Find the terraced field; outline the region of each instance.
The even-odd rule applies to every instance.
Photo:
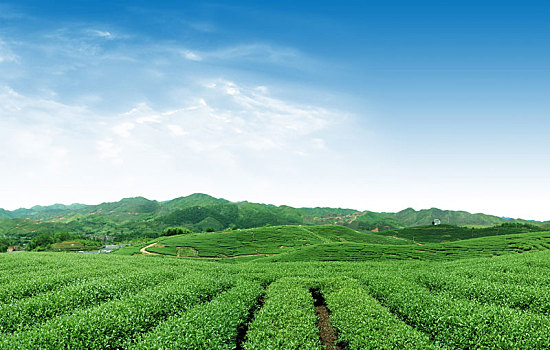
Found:
[[[281,261],[364,261],[371,260],[375,261],[384,260],[416,260],[439,261],[475,258],[476,257],[492,257],[507,254],[516,254],[533,251],[541,251],[550,249],[550,232],[534,232],[499,236],[492,236],[445,243],[433,243],[406,245],[391,245],[356,243],[348,242],[328,243],[301,247],[291,251],[261,259],[257,261]]]
[[[253,229],[210,233],[188,234],[160,238],[139,246],[132,246],[121,249],[117,254],[135,254],[148,253],[187,258],[201,258],[232,261],[281,262],[304,261],[368,261],[391,260],[417,260],[442,261],[483,257],[490,257],[550,249],[550,232],[529,232],[501,235],[491,235],[483,237],[440,243],[430,243],[434,238],[434,233],[443,230],[438,227],[431,229],[424,227],[418,230],[429,233],[428,243],[421,243],[402,238],[355,231],[346,227],[326,225],[324,226],[287,226],[265,227]],[[443,233],[449,229],[444,227]]]
[[[160,238],[154,241],[156,245],[146,248],[148,252],[167,255],[185,257],[196,257],[217,258],[234,257],[254,255],[267,255],[284,253],[300,247],[337,242],[350,242],[376,244],[389,244],[393,245],[412,244],[407,240],[383,236],[371,233],[359,232],[343,226],[291,226],[262,227],[252,229],[207,233],[187,234]],[[133,251],[130,246],[127,251]]]
[[[550,348],[550,251],[531,251],[526,253],[442,262],[428,261],[308,262],[220,264],[210,261],[153,256],[93,255],[61,253],[25,253],[0,255],[0,349],[336,349],[546,349]]]

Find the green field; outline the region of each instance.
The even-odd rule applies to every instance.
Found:
[[[322,225],[324,226],[282,226],[220,232],[180,235],[160,238],[140,245],[123,248],[116,254],[141,254],[140,249],[146,247],[146,251],[151,253],[186,258],[196,258],[253,260],[268,262],[317,261],[360,261],[383,260],[417,260],[438,261],[464,259],[478,257],[491,257],[507,254],[550,249],[550,232],[527,232],[503,235],[490,235],[483,237],[440,243],[420,243],[404,238],[356,231],[342,226]],[[413,231],[423,233],[426,241],[433,241],[438,233],[451,231],[463,232],[462,228],[454,227],[430,227],[404,229],[406,233]],[[496,232],[495,228],[487,233]]]
[[[467,239],[453,242],[420,244],[404,239],[356,231],[342,226],[277,226],[252,229],[164,237],[122,248],[116,253],[95,255],[61,252],[31,252],[0,254],[0,349],[330,349],[333,345],[343,349],[550,349],[550,232],[529,232]],[[145,247],[149,255],[141,254]]]
[[[547,272],[550,267],[550,250],[488,258],[467,259],[443,262],[401,261],[261,263],[220,264],[215,262],[152,256],[91,255],[60,253],[25,253],[0,255],[0,349],[107,349],[323,349],[328,337],[320,336],[319,309],[329,310],[333,341],[346,349],[463,349],[484,348],[545,349],[550,348],[550,277]]]
[[[503,236],[492,236],[454,242],[405,245],[369,244],[346,242],[330,243],[301,247],[292,251],[260,260],[259,261],[356,261],[381,260],[401,260],[406,259],[434,261],[465,259],[477,257],[492,257],[507,254],[546,250],[550,249],[550,232],[534,232],[528,233],[507,235]]]
[[[417,226],[409,227],[397,230],[392,230],[382,231],[381,234],[388,236],[392,236],[423,243],[439,243],[491,236],[500,236],[509,234],[535,232],[545,231],[541,227],[529,224],[507,223],[499,225],[487,227],[470,227],[450,225],[444,224],[436,226],[431,225],[425,226]]]
[[[365,232],[360,232],[341,226],[279,226],[275,227],[263,227],[250,229],[208,233],[188,234],[159,238],[157,245],[146,249],[150,252],[167,255],[180,256],[219,258],[244,256],[249,255],[267,255],[284,253],[296,248],[335,242],[349,242],[379,244],[411,244],[406,240],[393,238]]]

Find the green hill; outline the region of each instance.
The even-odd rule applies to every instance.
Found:
[[[417,211],[411,208],[407,208],[407,209],[388,215],[406,227],[413,226],[417,226],[430,225],[434,219],[439,219],[442,224],[446,224],[458,226],[468,225],[487,226],[491,226],[509,222],[520,222],[527,223],[526,220],[507,219],[495,216],[483,214],[474,214],[464,211],[460,211],[442,210],[437,208],[425,209]]]
[[[403,238],[417,242],[426,243],[438,243],[468,239],[489,236],[542,231],[541,227],[529,224],[513,223],[507,223],[499,225],[481,228],[473,228],[442,224],[436,226],[432,225],[411,227],[395,230],[384,231],[380,234]]]
[[[522,220],[506,219],[483,214],[472,214],[461,211],[447,211],[434,208],[425,210],[416,211],[410,208],[396,213],[381,213],[339,208],[298,208],[246,202],[233,202],[198,193],[164,202],[160,202],[140,197],[126,198],[116,202],[108,202],[95,205],[74,204],[70,205],[35,206],[29,209],[18,209],[14,211],[0,210],[0,237],[5,237],[14,245],[24,244],[38,234],[45,233],[66,232],[92,239],[113,242],[127,241],[138,238],[157,238],[166,227],[179,226],[195,232],[216,231],[239,228],[244,229],[269,225],[340,225],[359,231],[375,231],[390,236],[397,234],[401,237],[418,240],[419,235],[407,235],[399,233],[403,228],[430,224],[436,217],[445,224],[483,226],[507,223],[533,223],[550,230],[550,222],[541,223]],[[458,234],[452,233],[449,239],[438,239],[432,241],[460,239],[473,237],[466,232]]]
[[[278,254],[300,247],[335,242],[355,242],[377,244],[411,244],[407,241],[378,235],[370,233],[360,232],[341,226],[278,226],[276,227],[263,227],[251,229],[208,233],[188,234],[166,237],[159,239],[156,245],[146,249],[149,252],[175,256],[206,257],[231,257],[247,255]]]
[[[10,213],[3,209],[0,209],[0,220],[11,219]]]
[[[513,253],[520,253],[550,249],[550,232],[536,232],[532,233],[526,233],[476,238],[461,241],[444,243],[430,243],[422,245],[379,245],[349,242],[334,242],[301,247],[290,252],[255,260],[259,262],[321,261],[369,261],[392,260],[453,260],[482,257],[490,257]]]

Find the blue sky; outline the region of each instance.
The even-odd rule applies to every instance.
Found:
[[[11,209],[39,204],[115,201],[123,197],[141,195],[160,201],[200,191],[235,201],[242,200],[299,206],[337,206],[379,211],[434,207],[550,221],[547,201],[550,195],[550,2],[546,1],[415,1],[269,2],[247,1],[216,2],[122,1],[0,1],[0,207]]]

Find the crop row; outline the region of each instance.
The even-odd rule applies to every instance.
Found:
[[[432,293],[443,292],[448,294],[456,298],[463,298],[476,301],[485,304],[493,304],[518,309],[544,313],[548,314],[550,311],[550,288],[546,287],[537,287],[519,284],[510,284],[488,281],[483,279],[473,278],[466,278],[454,275],[443,275],[438,272],[423,272],[415,276],[415,280],[423,286],[427,287]]]
[[[314,311],[314,302],[309,288],[298,279],[290,278],[283,278],[273,283],[267,288],[265,304],[257,313],[254,320],[250,325],[244,345],[244,349],[268,349],[272,350],[281,349],[321,349],[317,324],[317,318]]]
[[[209,302],[197,305],[179,316],[173,316],[150,332],[145,334],[131,349],[235,349],[239,328],[247,322],[250,312],[257,304],[259,298],[263,292],[261,285],[255,282],[241,281],[234,287],[218,296]]]
[[[58,349],[62,348],[91,349],[124,348],[132,343],[133,339],[141,333],[146,332],[170,316],[182,313],[198,303],[206,301],[216,294],[228,288],[231,284],[231,278],[215,274],[205,275],[201,273],[192,273],[169,283],[160,285],[122,299],[104,303],[99,306],[76,311],[72,314],[53,318],[45,323],[25,332],[15,333],[0,339],[0,349]]]
[[[529,313],[499,305],[489,304],[483,304],[473,301],[454,297],[446,293],[437,293],[433,294],[426,288],[415,283],[401,278],[397,275],[390,275],[386,274],[378,276],[373,273],[365,275],[362,281],[372,295],[408,324],[431,336],[436,343],[444,347],[461,349],[472,348],[504,348],[527,349],[545,349],[550,348],[550,339],[547,334],[550,327],[550,321],[548,317],[537,313]]]
[[[14,274],[13,279],[8,282],[1,285],[0,290],[0,304],[6,304],[41,293],[65,287],[66,285],[106,274],[111,274],[116,273],[118,269],[110,267],[107,269],[102,269],[96,270],[92,268],[80,270],[76,268],[72,270],[62,271],[48,270],[46,269],[27,278],[27,276]]]
[[[81,283],[87,280],[104,276],[115,276],[133,271],[137,273],[147,270],[153,271],[175,268],[179,269],[182,265],[178,262],[167,259],[162,261],[140,257],[103,256],[82,254],[69,254],[43,253],[25,254],[17,254],[12,258],[6,258],[7,254],[0,254],[0,264],[6,263],[11,266],[12,261],[20,261],[27,267],[29,271],[18,273],[12,271],[11,278],[0,284],[0,304],[6,304],[42,293],[56,290],[66,287],[67,285]],[[194,270],[211,270],[215,268],[189,262],[188,265],[192,265]],[[54,265],[57,259],[59,266]],[[34,257],[34,265],[32,262]]]
[[[40,294],[8,304],[0,305],[0,333],[12,332],[16,330],[20,330],[44,321],[50,318],[72,310],[98,305],[103,302],[123,297],[147,287],[161,283],[183,274],[174,272],[149,272],[140,273],[132,272],[118,275],[101,277],[78,281],[63,288]]]
[[[429,336],[407,325],[371,296],[367,292],[356,280],[332,280],[330,285],[323,287],[323,294],[327,306],[331,311],[330,319],[338,334],[338,341],[346,344],[346,349],[434,349],[439,348],[431,343]]]
[[[532,259],[525,261],[525,257],[521,256],[513,257],[513,262],[511,257],[505,257],[498,259],[492,259],[488,261],[483,261],[481,264],[477,261],[472,261],[467,264],[457,264],[450,265],[447,269],[450,274],[465,278],[476,279],[482,279],[486,281],[496,282],[504,284],[511,284],[537,287],[542,286],[550,287],[550,275],[545,272],[550,268],[550,263],[539,261],[532,258],[536,257],[540,254],[531,254],[527,256]]]

